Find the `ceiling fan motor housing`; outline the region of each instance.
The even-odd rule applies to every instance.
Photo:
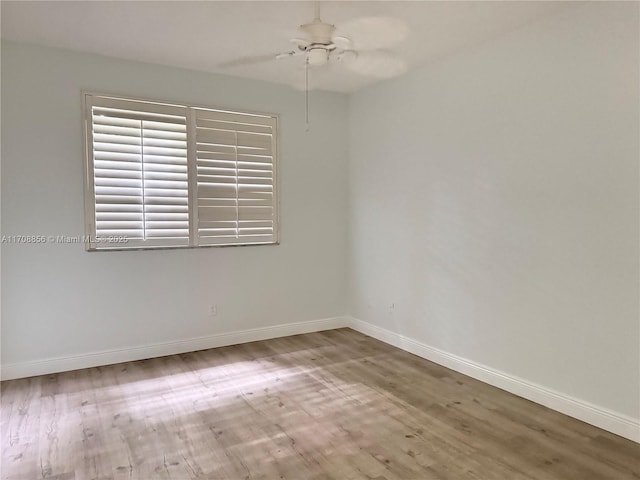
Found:
[[[308,64],[312,66],[319,66],[328,63],[330,52],[334,50],[336,46],[332,41],[332,36],[335,30],[335,26],[324,22],[317,17],[313,22],[301,25],[300,30],[305,34],[306,38],[309,43],[306,45],[299,45],[300,49],[306,51]]]
[[[310,44],[324,45],[327,46],[332,44],[332,36],[335,30],[335,26],[324,22],[316,18],[313,22],[301,25],[300,30],[305,33]]]

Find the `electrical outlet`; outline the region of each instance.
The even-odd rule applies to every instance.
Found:
[[[216,316],[218,313],[218,309],[217,305],[210,305],[209,308],[209,315],[212,316]]]

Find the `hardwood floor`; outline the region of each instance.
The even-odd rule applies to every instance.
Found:
[[[43,478],[59,480],[245,479],[344,480],[354,479],[479,480],[619,480],[640,478],[640,445],[570,418],[347,329],[341,329],[116,365],[3,382],[1,398],[2,480],[33,480]]]

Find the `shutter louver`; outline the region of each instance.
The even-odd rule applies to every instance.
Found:
[[[91,110],[92,119],[93,165],[95,196],[95,238],[102,247],[117,246],[121,247],[150,246],[189,246],[189,209],[188,200],[186,108],[102,98],[95,98]],[[107,239],[114,236],[124,236],[130,240],[125,244],[110,245]]]
[[[252,115],[202,109],[195,109],[197,182],[197,232],[199,245],[224,244],[255,244],[276,242],[276,220],[275,171],[274,167],[276,118],[270,116]]]

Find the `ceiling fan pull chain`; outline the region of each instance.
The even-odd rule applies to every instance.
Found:
[[[305,113],[306,127],[305,131],[308,132],[310,131],[309,120],[309,84],[308,80],[309,72],[309,61],[307,56],[305,59]]]

